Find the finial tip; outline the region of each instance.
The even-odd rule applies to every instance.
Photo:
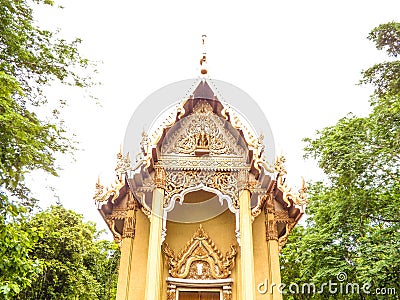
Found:
[[[204,33],[202,36],[202,45],[203,49],[202,58],[200,59],[201,73],[202,75],[206,75],[208,72],[206,66],[207,61],[206,56],[205,44],[205,40],[207,36]]]

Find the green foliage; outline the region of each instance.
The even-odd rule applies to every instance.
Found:
[[[43,266],[42,271],[33,281],[30,287],[25,289],[18,295],[19,299],[111,299],[115,298],[116,282],[116,273],[119,256],[119,250],[115,243],[98,239],[99,233],[92,222],[83,222],[82,216],[60,206],[53,206],[49,209],[37,214],[26,224],[26,228],[42,228],[42,234],[34,245],[30,255],[37,258]]]
[[[379,50],[385,49],[389,56],[397,57],[400,53],[400,23],[392,22],[380,25],[372,30],[369,35],[368,38],[375,43],[376,48]]]
[[[58,38],[56,33],[39,28],[36,24],[33,15],[32,2],[24,0],[20,1],[14,0],[0,0],[0,70],[11,76],[15,77],[19,83],[26,97],[19,99],[21,102],[28,101],[34,104],[38,104],[46,100],[42,87],[56,81],[81,87],[90,86],[92,83],[90,76],[84,76],[80,73],[76,72],[76,67],[83,68],[90,66],[90,62],[79,54],[77,47],[81,41],[79,38],[71,42]],[[34,0],[38,4],[42,3],[52,5],[54,1],[48,1]]]
[[[26,197],[27,191],[23,184],[23,180],[25,172],[35,169],[41,169],[49,172],[55,175],[53,152],[58,151],[64,152],[68,147],[57,139],[61,132],[54,124],[46,124],[40,121],[34,113],[21,106],[14,98],[15,94],[23,94],[17,81],[10,76],[0,71],[0,141],[0,184],[2,188],[12,193],[22,199]]]
[[[0,216],[0,271],[0,299],[8,299],[19,293],[21,289],[25,288],[31,285],[32,279],[40,273],[41,269],[40,261],[30,255],[31,252],[40,235],[40,230],[30,227],[26,228],[18,216],[22,213],[18,207],[14,205],[10,205],[7,207],[2,207],[2,210],[8,212],[12,217],[6,224],[2,213]]]
[[[341,272],[348,274],[345,283],[371,284],[371,294],[351,294],[341,293],[331,294],[327,288],[323,294],[306,295],[287,295],[285,299],[394,299],[398,296],[378,295],[374,293],[376,288],[394,288],[400,294],[400,207],[398,203],[400,194],[400,61],[395,61],[378,64],[363,72],[362,83],[371,84],[376,88],[370,102],[371,112],[367,117],[358,117],[350,114],[338,121],[336,125],[319,130],[315,139],[307,138],[306,157],[314,158],[329,179],[328,183],[317,182],[311,185],[307,225],[303,228],[297,228],[294,235],[290,236],[287,247],[282,251],[282,272],[283,282],[313,283],[318,287],[330,281],[340,283],[336,276]],[[375,28],[368,37],[376,43],[377,49],[385,49],[390,56],[395,57],[400,54],[400,23],[388,23]]]
[[[40,169],[55,175],[54,154],[58,152],[63,153],[72,148],[70,143],[64,135],[65,132],[58,117],[59,110],[62,105],[52,102],[53,114],[44,119],[37,116],[38,107],[49,102],[43,90],[46,85],[58,83],[81,87],[89,87],[94,83],[89,76],[84,75],[83,69],[89,75],[93,70],[91,63],[80,55],[78,51],[79,39],[71,42],[58,38],[56,33],[41,29],[36,24],[33,18],[32,2],[15,0],[0,0],[0,148],[0,189],[10,195],[14,195],[22,199],[27,199],[30,191],[24,184],[24,174],[29,170]],[[33,2],[53,5],[51,1],[42,1],[38,0]]]
[[[93,84],[92,79],[83,73],[91,74],[93,70],[91,62],[81,56],[78,50],[80,39],[71,42],[58,38],[58,32],[52,32],[39,28],[33,18],[33,5],[45,4],[53,6],[53,0],[0,0],[0,296],[7,299],[31,285],[35,277],[47,264],[31,254],[40,236],[40,230],[34,227],[24,227],[25,219],[34,202],[25,183],[24,178],[27,172],[40,169],[56,176],[55,153],[64,153],[73,148],[66,137],[59,115],[59,111],[64,102],[56,103],[48,101],[44,91],[45,87],[54,83],[86,88]],[[51,107],[54,111],[48,115],[44,113],[43,104]]]
[[[400,63],[397,59],[393,61],[385,62],[377,64],[363,72],[363,77],[361,81],[362,84],[372,84],[375,88],[374,96],[380,100],[387,97],[398,97],[400,92],[400,80],[399,76],[400,70]],[[376,47],[380,50],[384,49],[390,57],[396,58],[400,53],[400,23],[392,22],[380,25],[372,30],[368,38],[375,43]]]

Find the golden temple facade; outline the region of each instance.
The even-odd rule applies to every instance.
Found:
[[[219,100],[206,78],[197,82],[189,97],[179,103],[159,126],[151,132],[143,132],[140,144],[140,151],[132,162],[128,154],[119,153],[116,171],[117,179],[110,186],[104,186],[98,181],[94,198],[103,217],[121,250],[117,296],[117,300],[137,299],[158,300],[217,299],[222,300],[283,299],[277,290],[272,293],[262,294],[257,287],[262,283],[268,282],[277,286],[281,283],[279,259],[279,252],[286,242],[290,232],[303,214],[307,203],[305,186],[296,192],[285,183],[286,172],[283,157],[279,157],[272,163],[268,163],[264,155],[264,137],[255,133],[237,111]]]

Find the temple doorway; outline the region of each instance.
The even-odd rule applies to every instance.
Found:
[[[199,291],[180,291],[179,294],[179,300],[220,300],[220,292]]]

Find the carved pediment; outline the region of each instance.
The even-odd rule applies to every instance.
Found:
[[[229,251],[224,257],[214,243],[208,236],[200,224],[200,226],[186,246],[176,257],[174,251],[167,246],[166,242],[163,246],[163,251],[168,262],[170,275],[175,278],[192,279],[221,279],[229,277],[234,266],[234,261],[236,254],[236,249],[232,244],[230,253]]]
[[[171,128],[167,135],[161,148],[161,155],[200,155],[204,154],[215,155],[225,155],[239,157],[245,157],[247,148],[244,146],[244,142],[240,143],[241,137],[237,131],[224,119],[215,114],[210,104],[206,101],[199,101],[193,109],[193,113],[182,119]]]
[[[225,195],[229,196],[232,202],[234,207],[238,207],[238,197],[240,180],[238,172],[233,172],[229,171],[225,172],[211,172],[195,170],[196,171],[185,171],[167,172],[165,189],[166,203],[168,203],[173,196],[178,194],[188,188],[192,188],[201,185],[221,191]]]

